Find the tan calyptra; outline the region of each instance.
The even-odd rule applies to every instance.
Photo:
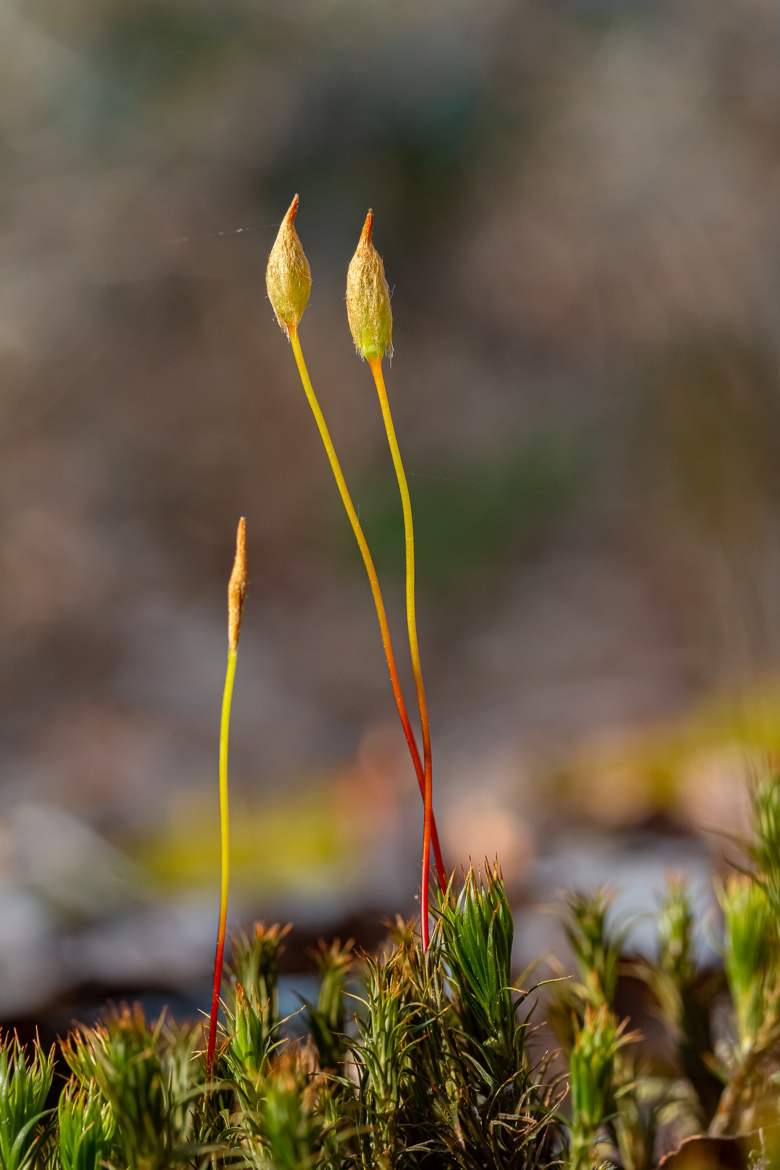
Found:
[[[282,330],[291,341],[311,296],[312,280],[310,267],[295,226],[295,222],[300,200],[296,193],[282,221],[275,241],[268,258],[266,273],[266,281],[268,296]]]
[[[392,331],[393,323],[389,289],[385,275],[383,260],[372,243],[373,213],[369,208],[355,253],[349,265],[347,274],[346,301],[348,321],[357,352],[366,360],[392,355]]]
[[[242,616],[248,581],[246,542],[246,518],[241,517],[238,524],[236,538],[236,549],[234,563],[228,584],[228,638],[229,648],[235,652],[238,648]]]

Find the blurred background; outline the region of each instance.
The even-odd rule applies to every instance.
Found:
[[[375,941],[383,914],[414,913],[421,828],[418,794],[394,713],[369,592],[286,345],[264,294],[264,262],[292,193],[302,193],[298,226],[315,274],[302,333],[303,344],[384,583],[405,671],[401,511],[372,387],[347,335],[344,275],[368,205],[394,297],[396,355],[387,374],[417,513],[420,632],[433,722],[436,804],[448,863],[499,855],[517,905],[520,957],[554,943],[554,919],[531,910],[565,886],[614,882],[621,914],[639,916],[657,902],[669,869],[688,873],[706,905],[708,875],[743,817],[746,778],[780,747],[780,385],[778,381],[780,278],[780,27],[774,0],[719,6],[708,0],[554,0],[526,2],[299,0],[282,6],[238,0],[7,0],[0,9],[0,639],[0,1021],[67,1020],[104,996],[145,994],[205,1007],[217,906],[216,740],[226,641],[225,591],[238,515],[248,516],[250,573],[231,740],[235,846],[234,923],[257,914],[298,923],[288,962],[297,971],[320,932]]]

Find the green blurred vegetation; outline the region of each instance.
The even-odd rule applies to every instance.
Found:
[[[413,506],[416,542],[418,549],[418,583],[421,588],[451,596],[473,587],[475,577],[502,569],[520,553],[527,553],[543,542],[566,516],[582,488],[585,464],[581,446],[556,435],[543,435],[511,447],[507,452],[438,463],[423,471],[408,471]],[[357,482],[355,496],[380,574],[401,579],[404,571],[402,514],[397,489],[390,475],[372,472]],[[361,572],[348,531],[341,522],[336,536],[334,514],[333,527],[343,560]]]
[[[742,771],[749,773],[757,767],[757,760],[776,761],[780,756],[780,683],[775,680],[767,680],[751,688],[737,704],[733,696],[717,697],[696,707],[691,713],[664,723],[601,740],[597,736],[558,771],[553,786],[558,796],[566,800],[594,800],[593,793],[603,794],[619,781],[620,788],[632,786],[638,807],[673,813],[678,808],[685,776],[697,763],[720,756],[724,763],[733,755],[742,759]]]
[[[355,875],[354,853],[346,827],[346,819],[334,817],[332,804],[321,785],[300,789],[289,799],[264,800],[262,806],[244,801],[235,801],[231,821],[231,868],[233,888],[268,893],[321,885],[323,870],[327,870],[331,881],[347,880]],[[197,799],[185,805],[151,837],[143,841],[134,852],[135,858],[156,881],[170,887],[211,886],[219,869],[219,843],[214,828],[213,800]]]

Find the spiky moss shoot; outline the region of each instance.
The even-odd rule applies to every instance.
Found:
[[[694,947],[694,918],[689,891],[685,881],[671,877],[661,906],[658,921],[658,962],[641,969],[655,996],[662,1016],[668,1027],[676,1050],[680,1068],[690,1081],[699,1103],[698,1114],[700,1123],[707,1124],[717,1107],[722,1089],[722,1083],[714,1067],[711,1007],[721,975],[719,971],[702,972],[697,966]]]
[[[258,1003],[255,992],[246,993],[242,984],[238,983],[235,988],[233,1005],[228,1017],[230,1038],[226,1057],[236,1079],[242,1072],[248,1072],[254,1076],[263,1070],[270,1046],[270,1036],[265,1016]]]
[[[336,1069],[344,1058],[346,1053],[345,1020],[345,983],[354,963],[353,944],[350,940],[344,946],[337,940],[328,945],[321,943],[314,957],[320,980],[317,1005],[304,1001],[307,1017],[322,1069]]]
[[[625,1024],[618,1025],[607,1005],[603,1003],[599,1008],[587,1007],[570,1058],[571,1134],[569,1165],[570,1170],[590,1170],[598,1161],[596,1150],[600,1132],[614,1111],[615,1101],[614,1069],[616,1056],[622,1046],[636,1038],[625,1033]]]
[[[285,335],[289,338],[295,333],[307,306],[311,294],[312,280],[310,267],[295,226],[295,222],[300,200],[296,193],[283,219],[267,262],[266,275],[267,293],[279,325]]]
[[[752,802],[754,840],[749,851],[758,872],[758,878],[765,887],[772,904],[777,925],[780,931],[780,774],[770,774],[760,780],[755,786],[751,794]]]
[[[387,1170],[396,1166],[405,1144],[401,1131],[408,1104],[415,1095],[413,1086],[420,1072],[414,1060],[414,1049],[420,1040],[422,1009],[413,992],[401,950],[395,950],[390,957],[366,961],[365,972],[364,1012],[359,1021],[359,1038],[354,1052],[359,1080],[359,1106],[358,1123],[366,1132],[362,1142],[362,1165]]]
[[[256,924],[252,933],[239,932],[234,938],[231,962],[232,994],[226,998],[226,1039],[222,1057],[227,1075],[234,1081],[244,1108],[256,1108],[270,1057],[280,1042],[278,998],[279,960],[290,926]]]
[[[668,883],[658,920],[659,969],[672,979],[675,985],[681,989],[687,988],[695,979],[695,965],[693,949],[693,912],[687,887],[683,880],[672,878]]]
[[[622,937],[610,929],[608,919],[611,903],[611,895],[606,889],[600,889],[592,893],[574,892],[567,899],[567,913],[564,922],[565,933],[577,961],[580,973],[582,998],[596,1008],[604,1004],[611,1007],[616,988]]]
[[[165,1018],[161,1017],[152,1027],[147,1024],[142,1010],[138,1005],[114,1010],[95,1029],[79,1028],[62,1045],[63,1056],[85,1091],[94,1083],[110,1109],[115,1128],[117,1151],[126,1170],[161,1170],[177,1163],[179,1149],[191,1139],[189,1128],[179,1129],[181,1116],[174,1098],[170,1069],[166,1061],[164,1040]]]
[[[256,923],[251,932],[237,932],[233,939],[230,967],[231,974],[237,984],[241,984],[247,993],[252,994],[264,1008],[269,1030],[279,1022],[278,997],[279,963],[292,925]]]
[[[512,916],[502,878],[496,867],[479,877],[472,868],[467,872],[462,889],[455,900],[450,894],[441,904],[439,925],[443,958],[454,993],[455,1007],[465,1036],[469,1037],[480,1060],[485,1062],[487,1076],[497,1085],[514,1076],[524,1064],[524,1027],[517,1019],[517,1008],[525,993],[514,993],[511,982],[511,958],[514,932]]]
[[[43,1122],[47,1098],[51,1087],[54,1067],[54,1053],[43,1051],[36,1039],[29,1052],[15,1035],[11,1038],[0,1036],[0,1165],[3,1170],[27,1170],[40,1161],[40,1147],[43,1135]]]
[[[322,1142],[322,1116],[318,1106],[319,1088],[311,1055],[308,1050],[297,1047],[289,1049],[280,1055],[270,1068],[264,1085],[258,1118],[260,1135],[266,1150],[267,1166],[276,1170],[305,1170],[317,1164]]]
[[[765,889],[746,875],[730,874],[721,888],[719,898],[724,918],[724,964],[734,1007],[739,1048],[742,1055],[750,1050],[764,1020],[767,1008],[767,996],[772,991],[778,974],[775,917]]]
[[[392,329],[393,323],[389,288],[385,275],[383,261],[372,242],[373,212],[369,208],[356,249],[347,271],[346,302],[348,321],[353,340],[358,354],[365,359],[392,356]]]
[[[58,1123],[57,1148],[61,1170],[100,1170],[111,1157],[115,1125],[109,1106],[93,1082],[87,1089],[78,1087],[77,1082],[69,1081],[59,1099],[57,1114]]]

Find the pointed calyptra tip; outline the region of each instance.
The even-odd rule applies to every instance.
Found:
[[[392,354],[392,315],[389,290],[385,276],[383,262],[372,241],[374,211],[368,210],[355,253],[349,265],[347,276],[346,299],[348,322],[357,351],[363,358],[370,359]]]
[[[360,244],[370,244],[372,241],[372,237],[374,214],[372,209],[368,209],[359,241]]]
[[[299,194],[296,193],[293,198],[284,218],[284,222],[290,225],[294,224],[297,214],[300,202]]]
[[[300,201],[296,193],[282,221],[267,263],[266,276],[267,293],[281,329],[288,337],[298,326],[309,300],[312,283],[310,267],[294,225]]]
[[[228,639],[229,647],[233,652],[237,651],[240,633],[243,607],[245,599],[248,579],[247,566],[246,539],[246,519],[242,516],[238,523],[236,538],[236,549],[233,567],[228,585]]]

